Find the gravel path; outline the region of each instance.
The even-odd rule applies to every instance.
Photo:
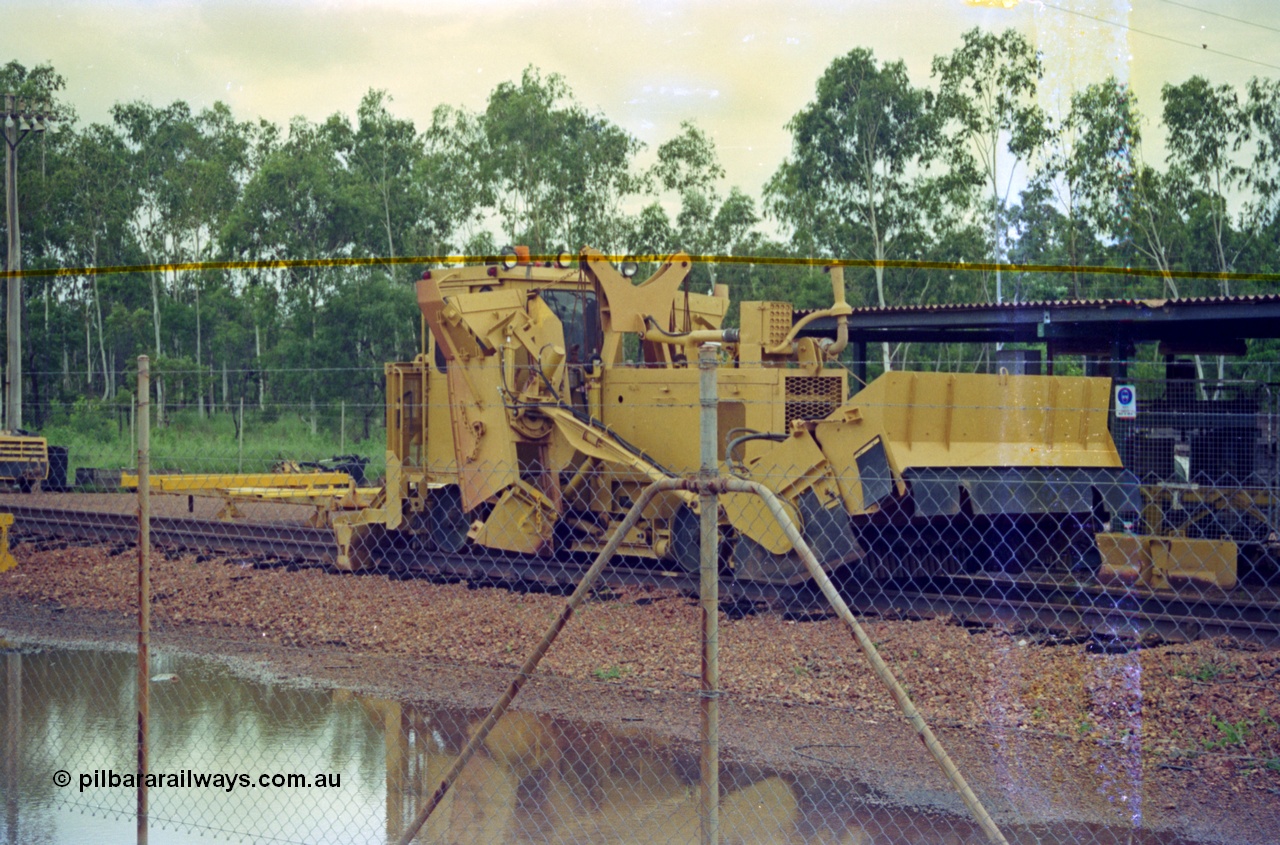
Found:
[[[1025,633],[972,630],[946,619],[903,621],[872,619],[864,622],[881,652],[987,804],[1002,822],[1068,821],[1131,826],[1213,842],[1280,842],[1280,653],[1227,639],[1165,645],[1122,654],[1094,654],[1085,645],[1057,643]],[[155,554],[152,574],[154,639],[159,646],[252,661],[274,671],[396,698],[486,708],[565,603],[563,596],[326,571],[189,555],[171,559]],[[849,778],[894,802],[963,811],[858,652],[846,628],[835,618],[794,619],[764,614],[721,620],[724,741],[728,758]],[[696,602],[669,592],[629,591],[592,600],[569,624],[518,701],[521,708],[608,724],[645,725],[687,738],[696,735],[700,617]],[[14,549],[21,566],[0,576],[0,632],[47,639],[131,642],[136,614],[136,552],[99,546],[46,548],[20,543]]]

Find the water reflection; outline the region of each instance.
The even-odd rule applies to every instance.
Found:
[[[338,691],[246,680],[217,663],[189,657],[158,655],[152,674],[175,677],[152,685],[152,772],[258,777],[295,773],[338,780],[340,787],[167,786],[150,789],[152,841],[168,843],[224,841],[395,842],[462,748],[484,712],[425,708]],[[697,749],[646,730],[616,730],[518,712],[504,717],[415,841],[439,843],[698,843]],[[134,789],[122,787],[79,788],[81,776],[131,770],[134,758],[136,658],[130,653],[9,647],[3,657],[5,845],[91,841],[98,845],[134,842]],[[781,842],[857,845],[904,842],[958,844],[983,841],[980,831],[964,819],[903,812],[870,804],[855,783],[840,784],[731,764],[722,772],[722,842],[746,845]],[[1098,830],[1043,830],[1008,831],[1011,841],[1068,841],[1075,833],[1100,842],[1127,840]],[[59,768],[71,773],[71,785],[55,787],[53,775]]]
[[[206,661],[159,654],[153,661],[153,673],[174,675],[176,680],[152,685],[151,771],[172,782],[149,790],[153,841],[178,843],[230,839],[278,838],[285,841],[361,841],[362,831],[381,830],[383,763],[380,734],[358,705],[336,706],[329,691],[253,683]],[[9,845],[90,841],[107,845],[134,841],[135,790],[120,783],[134,769],[136,724],[136,660],[132,653],[21,648],[8,650],[4,680],[5,790],[6,820],[3,841]],[[278,774],[337,775],[341,789],[192,786],[193,775],[269,776]],[[54,776],[60,769],[70,774],[69,785],[56,786]],[[381,836],[363,836],[363,841],[380,841]]]

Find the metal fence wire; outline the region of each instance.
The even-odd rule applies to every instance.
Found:
[[[636,367],[603,376],[575,363],[547,399],[549,358],[496,373],[448,368],[430,354],[385,367],[385,404],[254,401],[145,408],[147,427],[128,404],[76,411],[82,418],[46,432],[56,468],[42,483],[0,493],[13,566],[0,562],[4,843],[103,841],[670,843],[1280,842],[1280,648],[1277,384],[1271,364],[1252,364],[1227,378],[1175,366],[1159,380],[894,371],[858,390],[851,372],[689,361],[682,369]],[[449,380],[491,378],[501,387],[488,404],[450,402]],[[138,824],[139,700],[147,693],[146,823]],[[144,482],[151,542],[144,595],[138,535]],[[919,741],[923,723],[959,780]],[[144,673],[138,671],[142,603],[148,610]],[[852,613],[846,621],[821,590],[824,579]],[[1132,411],[1115,400],[1122,385],[1137,397]]]

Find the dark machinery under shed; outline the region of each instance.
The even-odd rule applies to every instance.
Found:
[[[1118,410],[1113,396],[1110,417],[1111,433],[1126,467],[1141,479],[1144,506],[1139,524],[1130,527],[1135,540],[1102,545],[1105,575],[1161,588],[1185,579],[1229,589],[1237,582],[1236,551],[1242,560],[1241,575],[1255,580],[1274,581],[1280,556],[1280,454],[1276,446],[1280,414],[1280,373],[1265,363],[1242,361],[1256,341],[1280,338],[1280,294],[1232,297],[1031,302],[854,309],[846,321],[856,377],[865,381],[868,346],[881,343],[1002,344],[991,365],[1018,374],[1054,373],[1055,365],[1068,355],[1082,357],[1085,375],[1110,375],[1117,386],[1130,386],[1133,403]],[[1158,345],[1148,360],[1164,361],[1163,378],[1134,378],[1131,373],[1142,346]],[[815,337],[834,336],[835,324],[819,317],[805,327]],[[1195,551],[1177,560],[1170,538]],[[1226,358],[1235,365],[1220,371],[1218,363]]]

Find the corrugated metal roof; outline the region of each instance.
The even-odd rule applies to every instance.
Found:
[[[1012,311],[1069,308],[1145,308],[1162,309],[1166,307],[1263,304],[1280,304],[1280,294],[1203,297],[1061,300],[1042,300],[1023,302],[985,303],[949,303],[941,304],[878,306],[854,306],[853,313],[860,315],[873,315],[879,313],[930,313],[946,311],[959,312],[984,310]],[[799,318],[823,309],[798,309],[794,313]]]

